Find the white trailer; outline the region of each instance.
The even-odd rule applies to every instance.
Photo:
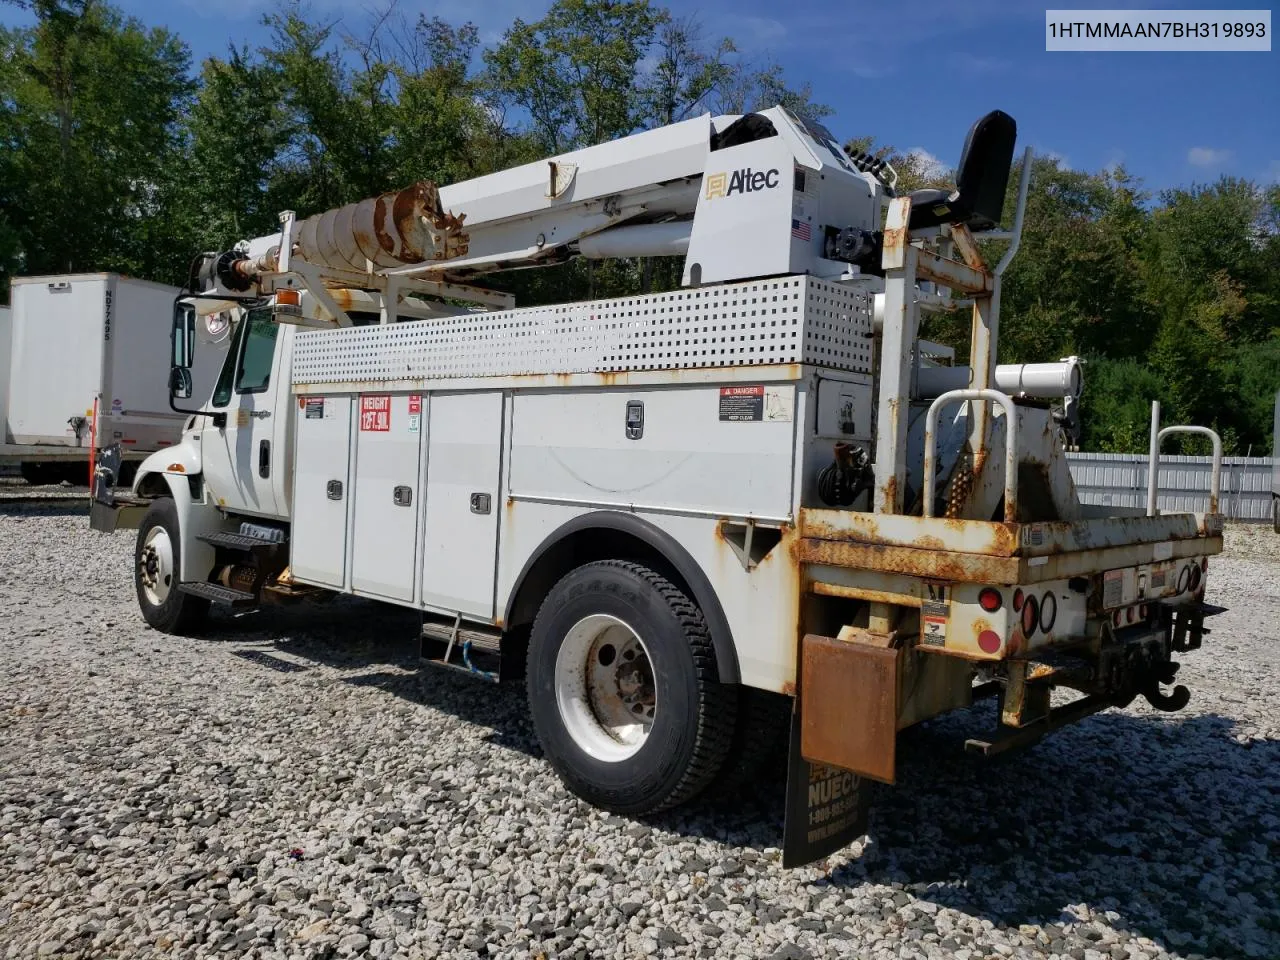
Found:
[[[4,443],[0,447],[0,462],[21,464],[22,474],[35,483],[64,478],[87,483],[91,448],[119,444],[124,459],[134,464],[150,453],[178,442],[185,416],[172,410],[165,370],[172,356],[168,335],[177,288],[107,273],[15,278],[12,282],[4,397]],[[220,357],[210,348],[200,360],[198,374],[210,385]]]
[[[1164,711],[1186,706],[1173,655],[1202,645],[1207,557],[1222,550],[1220,515],[1116,516],[1078,502],[1050,397],[1079,390],[1078,365],[996,369],[1001,274],[1017,250],[1031,164],[1025,156],[1013,229],[998,232],[1014,148],[1014,120],[997,110],[973,126],[954,190],[895,196],[893,171],[872,157],[846,156],[826,130],[777,108],[752,115],[694,119],[440,190],[427,183],[299,221],[285,211],[280,232],[205,258],[174,319],[172,388],[194,417],[178,446],[144,462],[129,497],[113,495],[102,470],[91,515],[96,530],[136,527],[135,587],[142,616],[159,630],[196,631],[213,603],[239,608],[315,595],[350,594],[421,610],[424,662],[494,679],[523,675],[535,727],[548,759],[573,791],[598,806],[633,814],[663,809],[749,774],[773,731],[791,729],[784,863],[807,862],[843,845],[865,826],[865,778],[895,780],[897,731],[990,694],[1000,696],[996,731],[965,746],[989,755],[1029,744],[1059,726],[1142,696]],[[507,295],[471,285],[482,274],[576,257],[684,255],[681,289],[609,300],[516,309]],[[921,364],[947,351],[918,337],[923,310],[965,310],[973,318],[969,366],[941,376]],[[235,330],[213,393],[193,391],[189,369],[194,343]],[[975,242],[982,237],[1008,244],[993,268]],[[1074,701],[1053,703],[1054,688],[1076,691]]]

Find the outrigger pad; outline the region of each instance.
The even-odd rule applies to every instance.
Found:
[[[827,765],[809,763],[801,754],[801,723],[798,713],[793,713],[789,751],[782,862],[784,868],[803,866],[823,858],[848,845],[867,830],[870,801],[870,784],[849,771]]]
[[[801,753],[807,761],[836,766],[887,783],[894,783],[898,708],[898,650],[856,641],[847,641],[811,634],[802,638],[800,700]]]

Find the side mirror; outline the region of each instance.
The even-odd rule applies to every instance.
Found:
[[[173,366],[180,368],[191,368],[195,345],[196,317],[194,306],[175,300],[171,336]]]
[[[190,367],[175,365],[171,367],[169,382],[169,390],[172,398],[181,399],[191,398],[192,393],[192,380]]]

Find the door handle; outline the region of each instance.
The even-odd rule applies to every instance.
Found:
[[[259,447],[258,472],[261,478],[269,478],[270,474],[270,441],[264,439],[260,441]]]
[[[328,499],[337,501],[342,499],[343,493],[343,485],[342,481],[336,480],[328,480],[326,490]]]
[[[412,503],[412,488],[406,485],[397,485],[393,490],[393,501],[396,505],[403,506],[410,506]]]
[[[250,410],[248,415],[252,418],[259,419],[266,419],[271,417],[271,410]]]

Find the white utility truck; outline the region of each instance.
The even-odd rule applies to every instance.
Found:
[[[778,107],[742,116],[706,116],[447,187],[423,184],[300,220],[283,213],[280,232],[204,258],[174,320],[173,393],[189,399],[193,344],[233,328],[232,346],[213,394],[192,402],[182,443],[143,462],[130,497],[112,496],[104,469],[92,513],[95,528],[137,527],[136,592],[145,619],[165,632],[195,631],[212,602],[240,609],[316,593],[352,594],[421,610],[424,660],[493,678],[524,674],[533,721],[549,761],[576,794],[609,810],[638,814],[669,807],[750,771],[779,715],[792,718],[785,862],[817,859],[865,829],[866,778],[894,781],[897,731],[990,694],[999,698],[994,732],[968,749],[995,754],[1139,695],[1170,711],[1186,704],[1173,656],[1201,645],[1207,558],[1222,549],[1219,515],[1119,516],[1079,503],[1062,449],[1059,403],[1079,394],[1077,363],[996,366],[1001,275],[1017,249],[1030,167],[1026,153],[1012,230],[999,231],[1016,139],[1013,119],[997,110],[975,123],[960,159],[957,190],[896,195],[894,170],[876,158],[846,154],[825,128]],[[585,257],[682,256],[680,289],[599,301],[517,308],[508,296],[476,285],[485,274]],[[946,351],[918,337],[922,310],[963,310],[973,318],[968,366],[938,365]],[[1051,704],[1055,687],[1079,691],[1074,701]]]
[[[66,479],[81,484],[89,482],[91,452],[118,443],[129,474],[148,453],[179,442],[185,416],[172,410],[167,376],[157,372],[170,362],[169,330],[177,288],[107,273],[14,278],[10,285],[11,308],[5,362],[4,402],[0,402],[0,463],[19,464],[24,477],[35,484]],[[207,349],[198,361],[197,377],[211,384],[220,359],[216,350]]]

